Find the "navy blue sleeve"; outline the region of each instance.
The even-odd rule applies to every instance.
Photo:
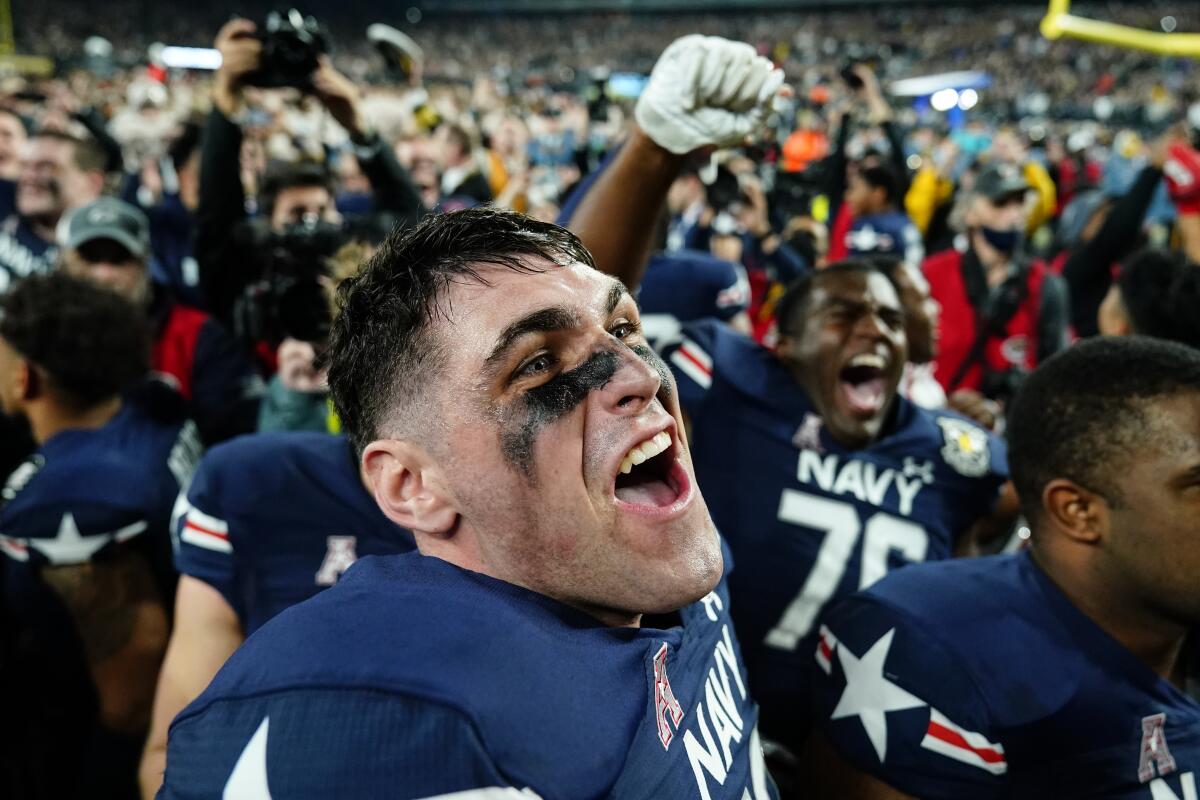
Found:
[[[235,590],[235,544],[238,532],[236,522],[231,533],[227,512],[222,502],[220,458],[224,448],[218,448],[202,460],[186,492],[177,504],[172,522],[174,565],[178,572],[200,580],[217,590],[245,624],[245,612]]]
[[[439,704],[402,695],[356,689],[304,689],[213,702],[195,709],[185,709],[170,729],[164,786],[157,797],[166,800],[221,797],[258,798],[316,798],[347,797],[410,800],[475,789],[502,789],[509,786],[487,754],[471,722],[459,712]]]
[[[833,748],[851,765],[915,797],[934,799],[1006,797],[1007,767],[1005,748],[992,728],[990,712],[966,665],[937,638],[927,624],[866,594],[858,594],[837,605],[820,628],[811,685],[813,716]]]
[[[264,384],[249,356],[234,338],[212,318],[204,323],[198,337],[193,365],[192,386],[192,411],[204,442],[208,445],[241,434],[254,432],[257,427],[259,403],[265,390]]]

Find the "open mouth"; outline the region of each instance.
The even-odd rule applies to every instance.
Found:
[[[852,415],[867,418],[874,416],[882,411],[887,399],[885,370],[888,362],[878,354],[861,354],[852,358],[840,371],[838,389]]]
[[[626,454],[615,477],[614,493],[618,506],[626,510],[655,515],[669,514],[686,506],[691,493],[687,473],[678,460],[679,448],[672,431],[664,430],[634,446]]]

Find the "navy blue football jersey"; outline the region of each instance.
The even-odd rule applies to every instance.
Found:
[[[813,709],[834,748],[854,766],[920,798],[1018,798],[1022,800],[1080,798],[1167,800],[1197,797],[1194,770],[1200,767],[1200,705],[1154,672],[1082,613],[1045,575],[1027,553],[922,565],[898,572],[843,603],[829,615],[810,657],[816,661]]]
[[[403,553],[415,547],[410,533],[386,518],[363,486],[354,452],[345,437],[318,433],[290,432],[244,436],[212,449],[201,462],[186,497],[180,500],[174,524],[176,568],[216,588],[235,611],[247,635],[284,609],[336,583],[340,575],[361,555]]]
[[[53,241],[41,238],[16,211],[16,182],[7,180],[0,180],[0,292],[5,292],[12,282],[32,274],[43,274],[52,270],[56,265],[58,250]]]
[[[53,436],[10,476],[0,498],[0,550],[14,563],[38,565],[70,565],[86,563],[135,538],[143,537],[157,541],[165,551],[174,500],[190,478],[202,449],[192,423],[167,423],[147,414],[139,403],[127,401],[117,415],[102,428],[65,430]]]
[[[679,331],[679,324],[708,318],[727,320],[748,309],[750,301],[750,286],[745,270],[741,265],[720,259],[702,251],[683,250],[653,254],[637,294],[643,330],[651,343],[669,338]]]
[[[807,727],[803,670],[811,663],[811,644],[825,610],[835,601],[875,582],[889,571],[909,563],[950,557],[957,537],[991,509],[1008,472],[1003,442],[960,416],[924,411],[898,396],[886,435],[865,449],[850,451],[833,441],[804,391],[776,355],[719,322],[707,321],[684,327],[681,338],[661,351],[676,376],[680,400],[691,421],[692,455],[699,485],[719,530],[728,542],[739,569],[730,577],[734,616],[756,697],[763,707],[764,733],[794,745]]]
[[[191,423],[167,423],[147,413],[139,403],[128,402],[114,418],[101,428],[66,430],[51,437],[10,476],[0,495],[0,583],[3,617],[14,644],[0,658],[18,690],[10,689],[4,707],[9,719],[20,720],[20,773],[46,797],[118,796],[136,787],[133,777],[138,748],[124,745],[98,729],[98,699],[78,621],[56,586],[45,579],[45,567],[66,568],[71,587],[89,587],[88,571],[71,568],[120,559],[127,565],[143,562],[156,585],[165,611],[170,612],[175,576],[170,564],[169,523],[175,497],[190,476],[200,452],[199,439]],[[96,597],[102,608],[120,602],[120,597]],[[107,619],[120,623],[119,609],[109,609]]]
[[[277,616],[235,653],[205,692],[176,718],[170,730],[163,798],[240,797],[384,797],[402,800],[478,790],[467,797],[560,800],[615,798],[768,800],[777,794],[766,773],[756,728],[756,715],[728,614],[726,585],[680,611],[682,625],[667,629],[605,627],[591,617],[548,597],[415,553],[362,559],[335,587]]]

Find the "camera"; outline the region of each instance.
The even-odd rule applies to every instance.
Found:
[[[285,14],[273,11],[268,15],[260,36],[262,43],[260,66],[247,80],[247,84],[263,88],[278,88],[291,87],[305,89],[311,87],[311,75],[319,66],[318,57],[328,52],[328,40],[324,31],[314,18],[301,15],[299,11],[293,8]]]
[[[708,205],[717,213],[729,210],[738,204],[746,202],[746,197],[741,187],[738,177],[723,165],[718,167],[716,174],[712,182],[706,185],[706,197]]]
[[[323,281],[329,274],[328,261],[351,236],[343,225],[316,220],[310,220],[274,232],[261,222],[250,223],[239,234],[247,239],[256,264],[260,266],[261,278],[248,286],[234,308],[234,328],[238,336],[247,341],[266,341],[274,346],[287,337],[317,343],[326,341],[332,320],[327,291]]]

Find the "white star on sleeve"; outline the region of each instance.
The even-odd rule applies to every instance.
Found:
[[[267,777],[267,749],[269,726],[269,715],[262,720],[240,755],[227,781],[222,794],[223,800],[271,800]]]
[[[83,536],[80,533],[72,513],[68,512],[63,515],[55,538],[31,538],[22,541],[37,550],[53,565],[65,565],[86,563],[98,551],[111,541],[124,542],[147,529],[146,521],[139,521],[115,531]]]
[[[895,631],[894,627],[876,641],[861,658],[856,657],[842,641],[836,649],[845,676],[846,686],[831,716],[834,720],[857,715],[881,762],[885,759],[887,743],[886,712],[923,707],[926,703],[888,680],[882,673]]]

